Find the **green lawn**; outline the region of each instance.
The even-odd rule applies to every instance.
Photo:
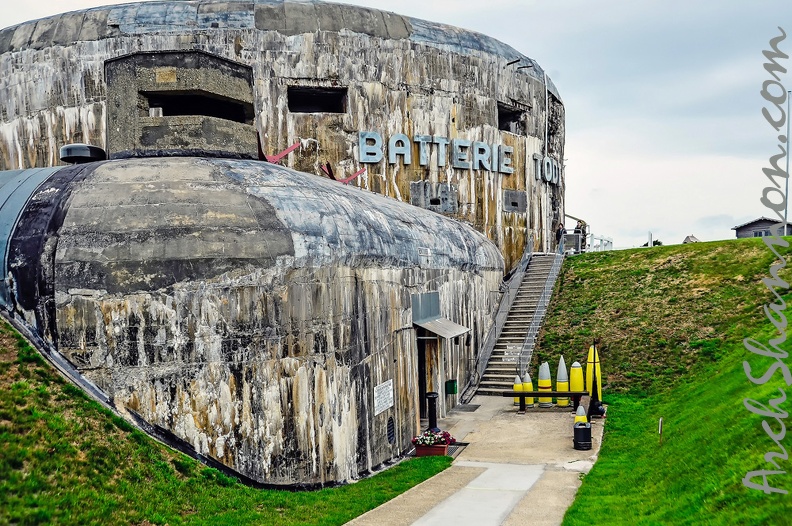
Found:
[[[745,350],[741,341],[748,336],[765,342],[777,334],[762,312],[762,305],[775,299],[760,280],[767,275],[774,257],[761,241],[750,239],[584,255],[567,259],[536,359],[556,362],[560,352],[568,361],[585,359],[585,352],[594,337],[601,338],[604,396],[609,407],[603,444],[597,464],[584,478],[576,500],[565,516],[564,525],[792,525],[792,497],[779,494],[769,495],[744,487],[741,480],[748,470],[775,469],[762,458],[766,452],[779,450],[761,427],[763,419],[743,407],[743,398],[753,398],[765,404],[787,386],[778,372],[762,387],[749,382],[743,370],[743,360],[749,360],[760,377],[772,363]],[[775,486],[792,491],[792,467],[787,460],[779,463],[789,473],[771,478]],[[663,444],[658,439],[658,418],[664,421]],[[781,432],[777,422],[771,419],[772,432]],[[781,275],[790,281],[792,275],[787,268]],[[791,403],[780,406],[790,412]],[[792,443],[788,435],[783,443]]]
[[[252,489],[154,441],[88,398],[77,388],[67,383],[20,337],[4,323],[0,331],[0,524],[195,524],[340,525],[388,500],[448,467],[451,457],[428,457],[408,460],[373,477],[349,485],[309,492],[272,491]]]

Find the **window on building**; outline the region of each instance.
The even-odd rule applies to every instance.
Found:
[[[526,133],[524,115],[525,117],[525,111],[514,106],[511,106],[498,102],[498,126],[499,130],[521,135],[525,135]]]
[[[168,92],[145,92],[140,94],[147,99],[150,115],[155,116],[174,116],[199,115],[213,117],[246,124],[253,124],[253,105],[206,92],[196,91],[181,92],[177,91]]]
[[[289,111],[293,113],[345,113],[347,104],[347,88],[302,87],[292,86],[287,89],[288,107]]]

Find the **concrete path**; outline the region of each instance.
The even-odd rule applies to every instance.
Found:
[[[433,526],[437,525],[474,526],[541,526],[560,525],[567,508],[571,505],[580,483],[580,476],[592,467],[600,447],[604,419],[595,420],[592,431],[592,450],[579,451],[572,448],[572,431],[573,415],[568,411],[530,409],[526,415],[518,415],[510,398],[476,397],[470,403],[481,406],[474,412],[453,412],[438,423],[440,428],[448,431],[460,441],[470,443],[456,459],[450,468],[379,507],[348,523],[352,526]]]

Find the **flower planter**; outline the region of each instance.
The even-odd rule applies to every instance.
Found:
[[[434,456],[443,456],[447,454],[448,448],[448,444],[438,444],[434,445],[415,445],[415,457]]]

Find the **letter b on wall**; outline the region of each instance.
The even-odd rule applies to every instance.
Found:
[[[359,163],[377,163],[381,161],[383,157],[382,142],[382,138],[380,134],[376,132],[359,131]]]

